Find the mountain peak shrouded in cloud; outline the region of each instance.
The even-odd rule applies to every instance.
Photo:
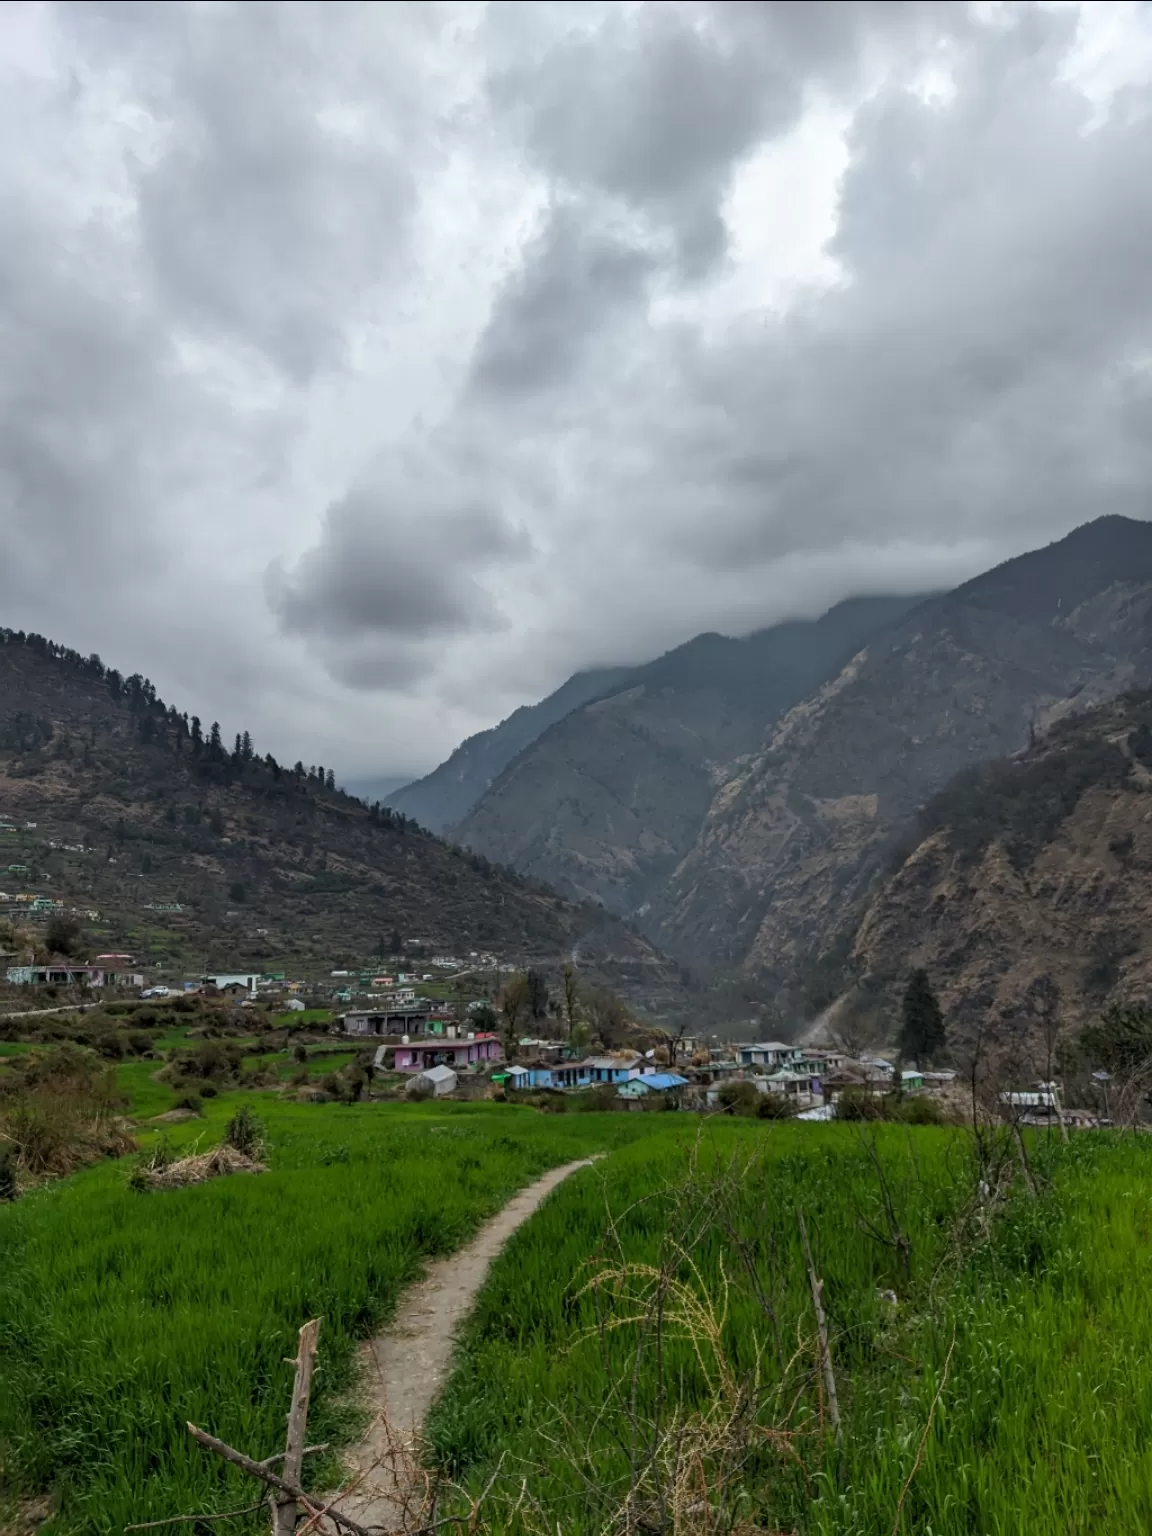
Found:
[[[847,595],[945,589],[1101,514],[1147,515],[1152,466],[1152,20],[1142,7],[859,3],[421,6],[18,6],[0,11],[0,618],[105,654],[142,657],[164,693],[249,725],[272,750],[337,763],[345,775],[420,775],[463,740],[583,669],[640,663],[707,630],[736,635],[821,612]]]

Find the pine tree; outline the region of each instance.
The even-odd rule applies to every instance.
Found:
[[[902,1001],[902,1025],[899,1042],[899,1051],[902,1058],[913,1061],[921,1068],[946,1049],[946,1037],[943,1016],[939,1003],[932,989],[927,972],[923,968],[913,971]]]

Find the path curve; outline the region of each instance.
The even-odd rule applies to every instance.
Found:
[[[411,1490],[397,1485],[412,1457],[425,1417],[448,1375],[458,1327],[468,1313],[492,1263],[513,1233],[535,1212],[551,1192],[575,1172],[594,1163],[598,1157],[588,1157],[554,1168],[518,1193],[458,1253],[430,1262],[424,1278],[401,1294],[393,1326],[361,1347],[360,1363],[366,1391],[365,1404],[374,1418],[367,1438],[346,1454],[353,1479],[363,1476],[362,1486],[339,1501],[338,1507],[364,1525],[395,1527],[410,1500]]]

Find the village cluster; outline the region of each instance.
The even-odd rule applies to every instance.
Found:
[[[447,1007],[397,989],[378,1008],[344,1012],[337,1027],[346,1036],[375,1045],[374,1066],[422,1079],[438,1097],[457,1091],[463,1080],[483,1074],[512,1094],[534,1091],[581,1092],[595,1088],[614,1088],[619,1098],[637,1105],[654,1098],[685,1109],[715,1107],[727,1083],[747,1081],[760,1093],[782,1096],[803,1120],[832,1119],[837,1099],[846,1091],[886,1096],[896,1088],[894,1065],[877,1057],[855,1062],[836,1049],[797,1046],[778,1041],[736,1045],[711,1045],[688,1035],[646,1052],[625,1050],[589,1055],[565,1041],[525,1036],[517,1040],[514,1060],[506,1061],[503,1041],[495,1031],[470,1028]],[[955,1073],[902,1070],[900,1088],[905,1093],[941,1092],[951,1086]]]

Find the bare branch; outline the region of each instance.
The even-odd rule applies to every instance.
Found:
[[[262,1500],[255,1504],[236,1511],[212,1514],[180,1515],[152,1521],[127,1525],[123,1528],[124,1532],[152,1529],[178,1524],[191,1523],[203,1523],[235,1519],[259,1512],[265,1506]]]

